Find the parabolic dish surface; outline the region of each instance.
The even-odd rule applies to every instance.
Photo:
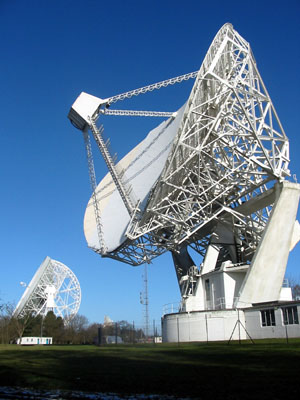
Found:
[[[162,123],[151,131],[142,142],[141,142],[119,161],[117,168],[126,171],[123,180],[132,187],[135,200],[141,200],[140,208],[142,212],[145,206],[150,192],[160,176],[172,147],[173,142],[176,135],[184,112],[185,105],[178,110],[175,118],[170,118]],[[100,210],[104,244],[108,252],[116,250],[126,239],[125,233],[131,218],[112,180],[110,173],[108,173],[99,184],[96,189],[98,206]],[[91,198],[87,206],[84,218],[84,231],[87,242],[90,247],[100,249],[93,203],[93,198]]]

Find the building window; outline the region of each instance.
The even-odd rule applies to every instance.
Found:
[[[286,307],[282,308],[283,320],[284,325],[300,324],[299,323],[298,313],[297,310],[297,306],[289,306],[291,307]]]
[[[274,309],[270,309],[266,310],[262,310],[261,313],[261,317],[262,325],[263,327],[268,326],[274,326],[276,325],[275,318],[275,314]]]
[[[210,301],[211,300],[210,291],[210,283],[209,279],[206,279],[205,282],[205,289],[206,297],[206,301]]]

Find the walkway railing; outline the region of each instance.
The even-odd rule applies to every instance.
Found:
[[[177,313],[181,311],[182,306],[181,302],[177,302],[173,303],[169,303],[164,305],[163,308],[163,315],[168,314]]]

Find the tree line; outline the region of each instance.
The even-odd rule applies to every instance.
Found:
[[[138,328],[124,320],[113,323],[89,323],[88,319],[83,315],[77,314],[66,324],[61,317],[57,317],[51,310],[46,316],[28,314],[21,318],[14,317],[13,312],[15,307],[11,304],[7,303],[3,303],[0,298],[0,344],[16,343],[19,337],[53,337],[53,344],[101,344],[106,343],[106,338],[111,338],[113,342],[134,343],[141,342],[147,340],[143,329]],[[294,300],[300,300],[300,287],[299,280],[289,278],[290,286],[292,290],[292,295]],[[156,331],[153,336],[158,336]]]
[[[66,324],[61,317],[57,317],[51,310],[45,316],[29,314],[21,318],[17,318],[13,316],[14,307],[9,304],[0,303],[0,344],[16,343],[19,337],[53,337],[53,344],[99,344],[104,343],[107,337],[116,338],[124,343],[134,343],[145,340],[145,335],[142,329],[135,328],[134,324],[130,324],[125,320],[107,324],[93,323],[90,324],[87,318],[83,315],[77,314]]]

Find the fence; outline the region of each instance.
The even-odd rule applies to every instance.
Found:
[[[144,325],[138,325],[134,322],[131,324],[120,322],[113,322],[105,324],[99,326],[98,331],[97,344],[116,344],[153,343],[157,343],[161,342],[161,321],[153,320],[151,324],[147,327]]]

